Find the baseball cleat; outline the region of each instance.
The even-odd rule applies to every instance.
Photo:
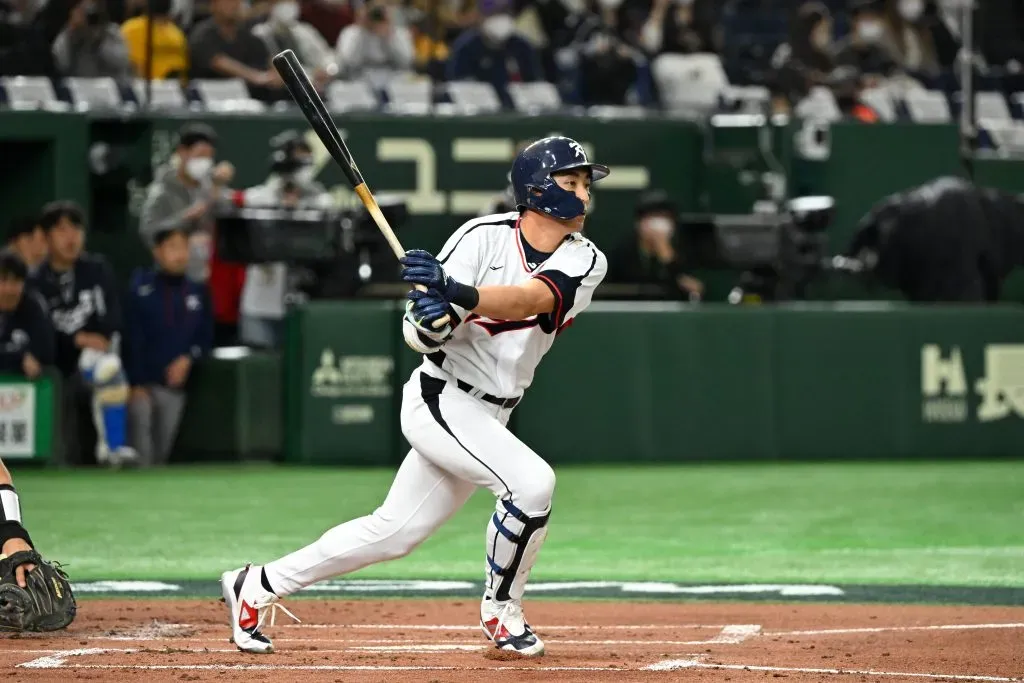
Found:
[[[481,627],[488,639],[492,641],[498,651],[514,653],[526,657],[540,656],[544,654],[544,644],[533,631],[525,619],[521,603],[515,600],[502,603],[498,603],[486,598],[481,602]]]
[[[222,594],[229,611],[232,629],[232,642],[243,652],[259,654],[268,654],[274,651],[271,640],[259,630],[263,627],[268,611],[273,625],[276,610],[280,609],[295,621],[299,621],[292,613],[278,603],[279,597],[273,593],[266,590],[261,583],[261,568],[247,564],[244,568],[226,572],[221,576]]]

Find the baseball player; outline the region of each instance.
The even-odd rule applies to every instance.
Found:
[[[496,510],[487,524],[485,550],[485,590],[480,609],[480,626],[497,649],[528,657],[544,654],[544,645],[525,619],[521,603],[526,583],[546,535],[556,477],[550,465],[505,428],[511,413],[532,381],[536,367],[555,339],[590,302],[607,269],[606,256],[581,234],[592,183],[608,175],[608,167],[591,163],[580,143],[566,137],[548,137],[531,144],[516,157],[511,174],[517,211],[474,218],[451,236],[437,257],[423,251],[409,251],[402,260],[404,281],[427,287],[427,292],[411,291],[403,323],[405,341],[425,359],[405,384],[401,413],[402,430],[412,447],[399,469],[387,498],[375,512],[330,529],[312,544],[263,566],[250,565],[224,573],[221,579],[236,646],[247,653],[272,652],[272,643],[260,630],[280,599],[316,582],[408,554],[461,508],[478,486],[486,487],[497,496]]]
[[[135,463],[138,455],[127,443],[126,426],[129,389],[117,348],[120,336],[121,314],[118,290],[111,267],[103,256],[84,252],[85,218],[82,209],[72,202],[56,201],[44,206],[40,222],[47,234],[49,254],[32,279],[33,285],[45,301],[56,332],[56,365],[64,377],[80,383],[90,393],[97,436],[96,461],[102,465],[116,466]]]
[[[71,623],[76,616],[77,606],[67,575],[58,566],[54,566],[39,553],[23,523],[20,498],[13,484],[13,478],[0,460],[0,631],[53,631],[63,629]]]

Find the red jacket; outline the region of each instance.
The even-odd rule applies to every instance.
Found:
[[[210,273],[208,282],[213,309],[214,319],[217,323],[236,325],[239,319],[241,297],[244,286],[247,268],[245,264],[226,263],[218,259],[215,239],[210,258]],[[244,203],[244,192],[239,190],[234,193],[232,199],[236,206],[242,207]]]

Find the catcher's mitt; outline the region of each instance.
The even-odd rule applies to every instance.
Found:
[[[72,622],[76,614],[77,607],[66,572],[44,560],[36,550],[17,552],[0,560],[0,630],[29,631],[55,631],[66,627]],[[36,568],[26,574],[27,588],[22,588],[17,583],[15,569],[24,564],[34,564]]]

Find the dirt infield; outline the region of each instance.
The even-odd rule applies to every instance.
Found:
[[[79,617],[69,630],[56,635],[0,636],[0,672],[15,681],[259,681],[316,683],[342,681],[628,681],[761,681],[778,678],[788,681],[1016,681],[1024,678],[1024,608],[857,605],[573,602],[532,601],[526,606],[529,619],[548,645],[548,655],[534,660],[496,660],[475,622],[475,600],[290,600],[287,605],[303,622],[294,625],[284,616],[269,630],[278,653],[260,656],[240,654],[229,642],[224,605],[214,600],[86,600],[81,601]],[[486,677],[500,670],[501,679]]]

